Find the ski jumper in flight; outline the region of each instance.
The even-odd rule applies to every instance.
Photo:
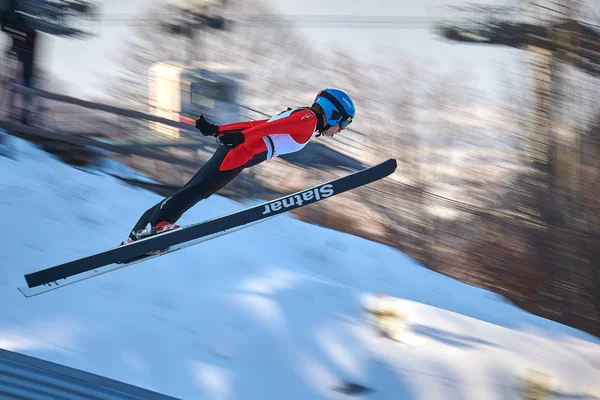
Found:
[[[233,123],[218,126],[209,122],[201,115],[196,121],[196,128],[205,136],[215,136],[220,143],[213,155],[184,186],[146,211],[134,226],[129,235],[127,243],[180,227],[175,223],[184,213],[200,201],[209,197],[229,183],[243,170],[280,155],[299,151],[305,147],[315,132],[325,136],[332,137],[350,124],[355,115],[354,103],[348,95],[341,90],[329,88],[318,93],[312,106],[289,109],[268,119]]]

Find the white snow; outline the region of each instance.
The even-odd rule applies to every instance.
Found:
[[[141,213],[161,197],[127,185],[101,172],[89,173],[64,164],[26,142],[12,138],[10,145],[12,158],[0,156],[0,214],[3,226],[0,241],[0,347],[185,399],[295,399],[348,398],[333,389],[348,381],[371,389],[361,397],[371,399],[518,399],[522,380],[531,368],[549,375],[557,399],[600,399],[600,340],[582,332],[524,312],[497,295],[432,272],[393,248],[281,216],[234,234],[28,299],[16,289],[25,283],[22,275],[115,246],[122,240]],[[398,341],[380,336],[365,308],[373,307],[375,292],[398,298],[395,306],[404,317]],[[180,222],[191,223],[236,210],[246,206],[215,195],[190,210]]]

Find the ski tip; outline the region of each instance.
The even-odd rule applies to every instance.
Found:
[[[397,160],[394,158],[390,158],[382,163],[383,166],[390,169],[388,170],[388,175],[395,171],[397,167]]]

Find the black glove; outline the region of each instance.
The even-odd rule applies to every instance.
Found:
[[[241,144],[245,142],[245,137],[242,131],[224,131],[226,132],[221,132],[217,138],[223,145],[231,149],[235,148]]]
[[[218,128],[218,126],[214,124],[208,122],[202,114],[197,120],[196,118],[195,127],[205,136],[217,136]]]

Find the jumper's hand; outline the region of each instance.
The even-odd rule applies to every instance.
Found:
[[[225,146],[232,149],[236,147],[245,142],[244,134],[240,131],[226,131],[220,133],[217,137],[220,142]]]
[[[196,118],[195,127],[205,136],[217,136],[218,128],[218,126],[214,124],[208,122],[202,114],[197,120]]]

